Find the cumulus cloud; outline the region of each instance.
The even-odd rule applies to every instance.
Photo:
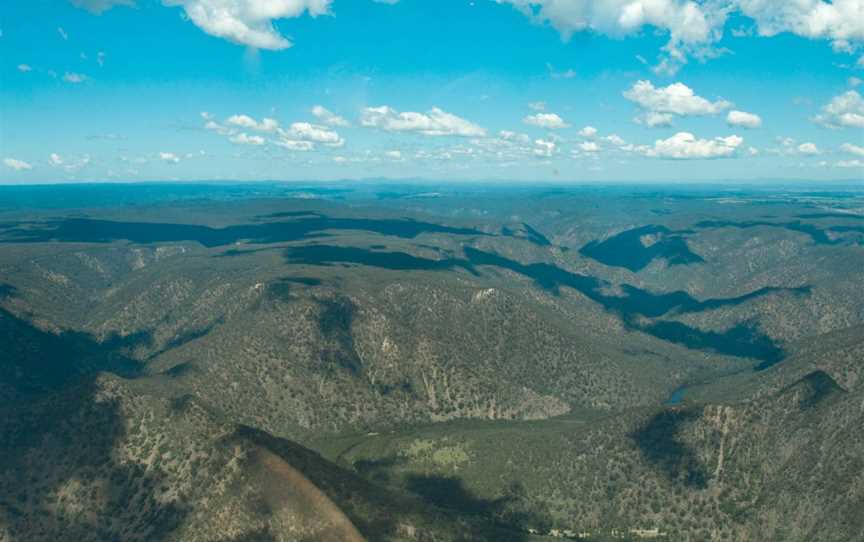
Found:
[[[552,79],[571,79],[576,77],[577,75],[576,71],[571,68],[562,71],[555,68],[551,63],[547,63],[546,65],[548,73]]]
[[[813,156],[822,154],[822,150],[814,143],[810,142],[804,142],[799,144],[796,140],[790,137],[780,137],[776,138],[779,147],[770,148],[766,150],[770,154],[782,156]]]
[[[531,138],[526,134],[516,132],[507,130],[501,130],[498,135],[500,140],[508,142],[513,142],[523,144],[528,144],[531,142]]]
[[[386,106],[364,108],[361,114],[361,124],[366,127],[371,127],[392,132],[414,132],[430,136],[447,136],[480,137],[485,135],[485,129],[469,121],[437,108],[432,109],[426,113],[412,112],[400,112],[390,107]]]
[[[342,117],[332,112],[320,105],[315,105],[311,111],[312,113],[322,124],[337,127],[345,127],[349,126],[349,122]]]
[[[281,139],[274,142],[274,144],[285,149],[293,151],[300,151],[305,152],[314,150],[315,146],[313,142],[309,141],[295,140],[285,139]]]
[[[180,158],[175,153],[169,152],[159,152],[159,159],[165,162],[172,164],[176,164],[180,162]]]
[[[560,129],[569,127],[570,125],[563,120],[560,116],[554,113],[538,113],[533,115],[529,115],[523,118],[523,123],[547,129]]]
[[[135,4],[134,0],[71,0],[72,4],[76,7],[82,8],[98,15],[116,6],[134,6]]]
[[[232,143],[244,145],[253,145],[258,146],[263,145],[267,142],[263,137],[255,135],[249,135],[245,133],[240,133],[229,138]]]
[[[762,121],[761,117],[755,114],[736,110],[732,110],[727,114],[726,121],[729,126],[734,126],[746,128],[757,128],[762,125]]]
[[[683,83],[677,82],[664,87],[655,87],[650,81],[640,80],[623,93],[624,97],[637,105],[645,111],[636,121],[653,127],[671,125],[674,115],[681,116],[696,116],[715,115],[732,106],[730,102],[724,100],[710,101],[698,95],[689,87]]]
[[[617,134],[612,134],[603,138],[606,139],[605,140],[615,146],[621,147],[626,145],[626,141]]]
[[[77,84],[83,83],[88,77],[85,75],[72,72],[66,72],[63,77],[63,80],[68,83]]]
[[[90,164],[91,159],[87,154],[79,158],[67,159],[56,153],[50,153],[48,161],[49,165],[56,168],[60,168],[70,173],[76,172],[84,168]]]
[[[320,143],[332,147],[341,147],[344,143],[344,139],[336,132],[326,127],[305,122],[296,122],[291,124],[288,129],[279,131],[280,136],[283,140],[296,141],[306,141],[316,143]]]
[[[811,142],[807,142],[799,145],[797,149],[800,154],[811,155],[817,155],[821,153],[821,152],[815,144]]]
[[[633,119],[636,123],[646,125],[650,127],[667,127],[672,125],[674,117],[673,114],[652,112],[649,111],[638,116]]]
[[[227,124],[242,128],[255,130],[263,132],[273,132],[279,129],[279,122],[271,118],[263,118],[260,122],[247,115],[233,115],[226,120]]]
[[[831,39],[837,51],[843,51],[852,47],[851,42],[864,40],[864,4],[859,0],[834,0],[830,3],[822,0],[799,0],[792,2],[778,2],[770,0],[737,0],[733,3],[746,16],[756,21],[758,33],[762,36],[772,36],[785,32],[812,39]]]
[[[397,150],[389,150],[384,153],[384,155],[388,158],[395,160],[400,160],[402,159],[402,155],[401,151]]]
[[[838,161],[836,164],[837,167],[843,168],[860,169],[864,169],[864,161],[856,159],[852,160],[846,160]]]
[[[202,112],[201,117],[205,120],[204,128],[226,137],[233,143],[237,144],[261,146],[269,142],[280,147],[294,151],[310,151],[315,149],[316,144],[320,144],[330,147],[340,147],[344,145],[345,141],[337,132],[326,126],[303,122],[295,122],[284,129],[277,120],[270,118],[256,119],[246,114],[236,114],[229,117],[222,123],[216,121],[210,113]],[[265,135],[248,134],[247,130],[255,131]],[[267,139],[266,135],[270,135],[273,139]]]
[[[34,169],[32,165],[24,161],[18,159],[12,158],[4,158],[3,162],[6,167],[12,169],[16,171],[21,171]]]
[[[663,48],[664,54],[657,71],[672,72],[690,56],[703,58],[718,54],[715,44],[722,38],[725,24],[730,14],[738,14],[753,19],[759,36],[772,36],[786,31],[806,38],[831,40],[836,51],[854,50],[864,38],[864,4],[859,0],[797,0],[790,2],[771,0],[714,0],[699,2],[688,0],[528,0],[495,0],[499,3],[512,5],[536,22],[552,24],[567,40],[573,33],[587,31],[619,37],[635,33],[646,27],[652,27],[666,33],[670,39]]]
[[[864,128],[864,99],[856,90],[850,90],[840,95],[835,97],[827,104],[822,107],[820,114],[813,118],[814,121],[824,126],[832,128],[844,128],[848,127],[859,128]]]
[[[635,33],[647,25],[669,32],[669,41],[664,48],[668,57],[679,63],[683,62],[687,53],[699,54],[711,44],[719,39],[726,16],[726,10],[708,8],[692,1],[680,0],[600,0],[591,2],[560,0],[495,0],[499,3],[511,4],[535,21],[549,23],[559,31],[566,40],[575,32],[590,31],[619,37]]]
[[[535,101],[537,102],[532,102],[528,104],[529,109],[539,112],[545,110],[546,106],[545,102],[541,101]]]
[[[849,143],[845,143],[841,145],[841,150],[847,153],[856,155],[860,156],[864,156],[864,146],[860,146],[853,144]]]
[[[313,17],[329,14],[330,0],[162,0],[165,5],[182,7],[189,19],[206,33],[235,43],[260,49],[279,50],[291,47],[292,43],[278,32],[273,23],[277,19],[298,17],[306,13]]]
[[[597,143],[588,141],[590,142],[583,142],[578,145],[579,149],[584,152],[591,153],[599,152],[600,148]]]
[[[590,138],[594,137],[598,134],[598,130],[594,127],[589,125],[584,127],[579,131],[579,135],[583,137]]]
[[[726,137],[718,137],[710,140],[704,139],[699,139],[691,133],[685,132],[680,132],[667,139],[656,140],[653,146],[641,146],[637,150],[646,156],[651,157],[671,159],[698,159],[727,158],[733,156],[744,141],[740,136],[734,135]]]
[[[541,139],[537,139],[534,143],[535,147],[533,151],[534,155],[540,157],[545,157],[547,158],[552,156],[556,153],[557,149],[557,144],[553,141],[545,140]]]
[[[226,136],[233,135],[237,131],[227,127],[215,121],[211,120],[206,120],[208,121],[204,124],[205,129],[218,133],[220,135]]]

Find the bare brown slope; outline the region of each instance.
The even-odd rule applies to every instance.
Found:
[[[364,538],[344,513],[317,487],[313,484],[301,473],[276,454],[263,447],[256,445],[252,453],[253,457],[247,479],[248,483],[258,487],[264,503],[272,509],[271,529],[282,534],[288,538],[315,540],[322,542],[363,542]]]

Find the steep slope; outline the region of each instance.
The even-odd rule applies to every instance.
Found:
[[[520,533],[501,532],[486,520],[440,511],[403,492],[380,488],[331,463],[298,444],[229,422],[188,396],[169,399],[154,392],[163,386],[165,378],[140,377],[129,380],[100,370],[126,369],[133,362],[123,353],[124,343],[99,343],[85,334],[56,333],[40,329],[6,312],[0,314],[0,331],[6,348],[0,362],[0,389],[5,391],[0,414],[0,541],[182,540],[186,541],[269,540],[446,540],[525,539]]]
[[[471,495],[480,513],[529,531],[587,533],[599,540],[617,533],[659,532],[668,540],[864,541],[864,476],[864,441],[860,429],[864,423],[864,394],[844,391],[826,372],[814,372],[776,393],[750,403],[731,405],[691,405],[600,417],[587,414],[542,422],[453,424],[373,437],[350,437],[321,445],[329,456],[349,464],[369,479],[408,489],[439,505],[465,508],[459,494]]]

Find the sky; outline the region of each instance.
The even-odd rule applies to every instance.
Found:
[[[6,0],[0,8],[0,184],[91,181],[292,180],[406,179],[541,182],[644,181],[862,180],[864,166],[864,0],[701,0]]]

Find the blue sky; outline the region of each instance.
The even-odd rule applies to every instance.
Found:
[[[418,178],[440,180],[596,181],[672,181],[786,179],[831,180],[864,178],[864,0],[777,2],[762,0],[433,0],[34,0],[2,3],[0,11],[0,183],[162,180],[323,180],[374,178]]]

